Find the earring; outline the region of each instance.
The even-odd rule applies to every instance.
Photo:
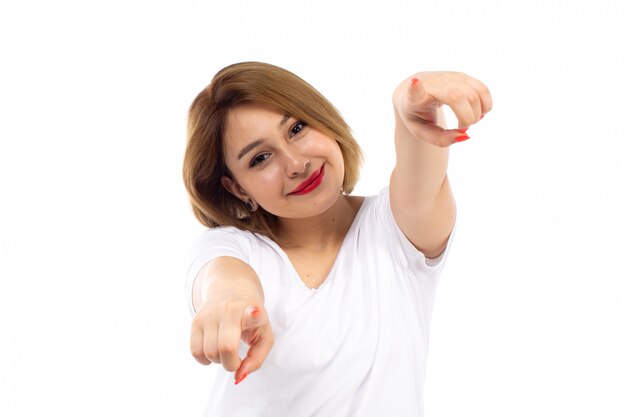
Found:
[[[248,209],[248,211],[253,212],[257,211],[258,207],[257,203],[250,199],[248,199],[245,203]]]

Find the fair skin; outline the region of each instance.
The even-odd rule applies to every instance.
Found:
[[[314,289],[323,283],[335,260],[344,238],[364,198],[342,195],[343,161],[340,149],[334,140],[294,118],[271,109],[251,104],[233,109],[229,115],[226,129],[224,157],[232,176],[222,178],[223,186],[243,201],[252,201],[278,217],[280,243],[305,285]],[[434,258],[444,250],[455,220],[456,208],[446,173],[449,146],[466,138],[465,130],[491,110],[491,98],[488,90],[481,82],[462,73],[450,72],[422,72],[404,80],[394,92],[396,165],[390,178],[390,195],[392,211],[397,224],[414,246],[428,257]],[[275,341],[265,308],[262,286],[254,270],[240,260],[224,257],[210,262],[201,270],[194,286],[194,304],[198,310],[192,325],[191,348],[193,356],[202,364],[219,363],[227,370],[235,373],[237,383],[261,366]],[[460,123],[456,129],[446,129],[441,108],[444,104],[450,106]],[[303,194],[295,192],[323,170],[323,176],[317,187]],[[240,339],[251,347],[243,361],[238,355]]]
[[[248,105],[235,108],[229,115],[225,138],[225,157],[227,165],[234,178],[226,177],[222,179],[224,186],[243,201],[253,200],[260,206],[278,217],[280,244],[289,257],[306,285],[312,288],[319,286],[330,269],[345,236],[363,199],[342,195],[341,190],[344,172],[343,158],[338,145],[333,139],[293,118],[257,105]],[[324,177],[319,187],[304,195],[297,195],[292,192],[319,170],[324,166]],[[262,138],[262,142],[251,148],[246,146],[256,143],[256,138]]]

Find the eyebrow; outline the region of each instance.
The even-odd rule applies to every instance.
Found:
[[[266,141],[263,139],[258,139],[248,144],[242,148],[237,157],[238,160],[242,159],[245,154],[246,154],[256,147],[260,145]],[[277,126],[278,130],[282,129],[286,122],[290,119],[289,115],[285,114]]]

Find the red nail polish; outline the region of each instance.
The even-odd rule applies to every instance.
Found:
[[[465,134],[468,129],[469,128],[465,128],[463,129],[459,129],[460,132],[464,134]]]
[[[256,307],[252,307],[250,310],[250,314],[253,318],[257,318],[260,314],[261,312],[260,308]]]
[[[420,80],[416,78],[412,78],[411,80],[411,84],[412,86],[416,85],[419,81]]]
[[[235,385],[239,384],[239,383],[245,379],[248,375],[247,373],[243,373],[238,380],[235,381]]]
[[[455,142],[461,142],[466,140],[470,138],[468,135],[463,135],[459,136],[455,138]]]

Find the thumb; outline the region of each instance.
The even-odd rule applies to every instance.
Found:
[[[428,102],[433,100],[426,91],[424,87],[424,83],[420,79],[413,77],[410,81],[408,89],[407,102],[411,107],[420,107],[425,106]]]
[[[246,308],[246,309],[242,319],[241,327],[242,331],[254,329],[259,327],[263,325],[267,318],[263,307],[255,306],[250,306]]]

